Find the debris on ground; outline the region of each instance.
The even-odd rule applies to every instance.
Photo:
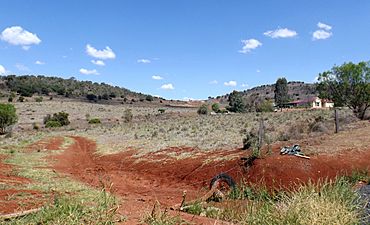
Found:
[[[286,146],[281,149],[280,152],[281,155],[292,155],[303,158],[310,159],[310,157],[304,155],[301,151],[301,149],[299,145],[296,144],[291,147]]]

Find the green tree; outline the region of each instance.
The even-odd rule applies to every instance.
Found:
[[[333,100],[336,106],[346,106],[350,108],[359,119],[365,119],[366,111],[370,106],[370,62],[360,62],[357,64],[351,62],[345,63],[340,66],[334,66],[331,70],[320,73],[318,79],[319,83],[317,87],[321,98],[325,98]]]
[[[232,112],[236,112],[240,113],[245,112],[246,108],[244,103],[242,97],[241,93],[237,92],[238,91],[234,91],[229,95],[228,99],[229,103],[229,107],[227,107],[228,110]]]
[[[15,109],[14,105],[10,104],[4,104],[0,103],[0,134],[2,134],[6,133],[6,128],[16,123],[17,121],[16,109]]]
[[[280,107],[281,107],[286,103],[287,103],[289,99],[288,94],[288,87],[286,78],[282,77],[284,78],[278,78],[278,79],[275,84],[275,97],[274,95],[275,100],[275,104]]]
[[[217,113],[221,112],[220,111],[220,105],[217,103],[213,103],[212,106],[212,110]]]

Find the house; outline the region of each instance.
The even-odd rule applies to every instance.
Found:
[[[318,97],[311,97],[306,99],[293,101],[286,104],[286,106],[291,107],[301,107],[318,108],[330,108],[334,107],[334,103],[330,100],[326,99],[321,99]]]

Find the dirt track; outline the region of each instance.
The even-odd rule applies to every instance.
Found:
[[[280,146],[274,146],[272,154],[255,161],[253,166],[247,172],[237,157],[232,160],[222,160],[224,156],[231,155],[240,157],[247,155],[245,151],[236,150],[232,151],[218,151],[203,154],[192,148],[172,148],[145,155],[139,160],[133,156],[136,152],[132,150],[117,154],[101,156],[96,154],[96,145],[93,141],[80,137],[72,137],[76,142],[60,155],[53,157],[56,161],[54,167],[57,171],[69,174],[79,180],[96,187],[101,187],[102,183],[113,184],[113,192],[123,198],[122,213],[128,216],[130,224],[135,224],[142,217],[145,212],[150,212],[156,199],[165,207],[180,203],[183,190],[187,190],[189,199],[199,196],[207,189],[208,183],[213,176],[221,172],[229,172],[237,181],[245,177],[249,182],[258,184],[262,180],[271,188],[289,188],[298,183],[325,178],[333,178],[337,175],[349,173],[354,170],[366,169],[370,171],[369,165],[370,159],[370,148],[360,152],[356,151],[349,151],[338,154],[323,154],[312,157],[308,160],[292,156],[281,156],[278,152]],[[185,152],[194,154],[193,158],[176,159],[168,155]],[[214,224],[214,221],[196,217],[193,221],[198,224]],[[209,163],[204,163],[210,158],[219,160]]]

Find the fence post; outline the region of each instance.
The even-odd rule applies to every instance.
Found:
[[[263,118],[261,118],[259,126],[258,139],[258,148],[259,150],[262,146],[264,137],[264,123]]]
[[[334,111],[335,113],[335,133],[338,133],[339,131],[339,121],[338,110],[336,107]]]

